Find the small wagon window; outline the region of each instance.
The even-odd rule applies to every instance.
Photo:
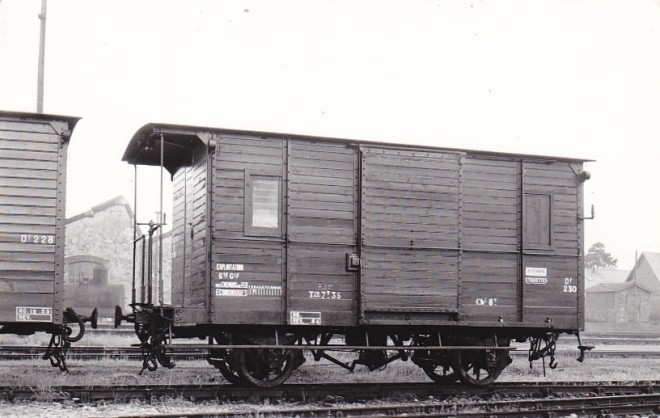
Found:
[[[281,236],[281,188],[280,186],[281,182],[279,177],[246,174],[246,180],[245,231],[247,235],[277,236]]]
[[[523,231],[523,240],[525,248],[536,249],[548,249],[552,248],[552,196],[544,194],[531,194],[527,193],[524,197],[524,211],[523,216],[524,220]]]

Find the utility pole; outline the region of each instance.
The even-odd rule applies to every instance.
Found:
[[[39,15],[40,22],[40,39],[39,52],[38,75],[37,98],[37,113],[43,113],[43,102],[44,80],[45,49],[46,22],[47,8],[47,0],[42,0],[41,11]]]

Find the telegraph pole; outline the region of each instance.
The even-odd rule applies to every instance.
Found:
[[[39,15],[40,22],[40,39],[39,52],[38,75],[37,98],[37,113],[43,113],[43,101],[44,79],[45,50],[45,43],[47,8],[47,0],[42,0],[41,11]]]

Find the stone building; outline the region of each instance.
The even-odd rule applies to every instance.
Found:
[[[133,210],[125,197],[119,196],[95,206],[89,210],[67,219],[66,224],[66,240],[65,255],[67,260],[76,260],[82,257],[96,257],[103,260],[103,264],[107,271],[107,283],[111,285],[121,284],[124,288],[124,303],[122,309],[127,312],[131,302],[133,270]],[[163,275],[166,289],[170,289],[171,265],[171,243],[170,234],[165,233],[163,237]],[[79,280],[68,272],[74,269],[65,263],[65,283],[74,283]],[[158,265],[157,259],[158,249],[155,245],[154,254],[154,266]],[[154,289],[154,302],[159,302],[158,290]],[[165,292],[164,302],[169,303],[169,293]],[[140,267],[137,271],[137,282],[140,283]],[[155,276],[159,267],[154,267]],[[142,236],[143,232],[138,230],[138,235]],[[141,294],[138,288],[138,299]],[[138,259],[142,252],[138,251]],[[154,239],[158,243],[158,237]]]

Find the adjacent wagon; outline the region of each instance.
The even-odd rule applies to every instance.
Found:
[[[52,115],[9,112],[1,111],[0,116],[0,333],[29,334],[39,331],[54,334],[47,353],[54,365],[65,368],[63,355],[67,344],[82,337],[84,319],[64,306],[64,249],[66,168],[68,143],[78,118]],[[74,322],[79,323],[81,329],[76,334],[67,324]]]

